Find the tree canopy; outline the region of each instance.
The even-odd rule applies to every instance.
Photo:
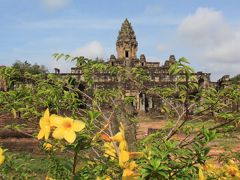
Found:
[[[27,72],[31,74],[43,74],[48,72],[47,68],[43,65],[33,64],[33,65],[27,61],[21,62],[23,61],[18,60],[11,66],[20,72],[21,74],[25,74],[23,73]]]
[[[232,78],[231,79],[232,82],[235,83],[240,82],[240,74],[237,75]]]

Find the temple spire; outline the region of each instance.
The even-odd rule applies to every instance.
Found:
[[[135,59],[137,51],[138,43],[136,39],[135,33],[132,27],[130,21],[129,23],[128,19],[124,19],[126,20],[122,23],[122,26],[119,32],[119,33],[116,44],[116,48],[119,60],[120,59]]]

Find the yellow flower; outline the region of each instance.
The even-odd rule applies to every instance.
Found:
[[[119,151],[123,151],[123,150],[127,151],[128,149],[128,145],[125,139],[123,140],[119,143],[119,149],[118,147]]]
[[[2,148],[0,148],[0,165],[2,165],[5,159],[5,156],[3,154],[4,152]]]
[[[122,150],[124,151],[119,151],[119,155],[118,153],[119,157],[119,165],[120,167],[124,167],[124,164],[128,161],[130,157],[129,156],[129,152],[127,151]]]
[[[105,142],[103,146],[104,146],[105,152],[104,156],[109,157],[109,155],[111,159],[114,159],[116,156],[116,152],[114,146],[112,142],[111,143],[107,142]]]
[[[41,128],[40,130],[37,138],[40,140],[40,138],[41,140],[44,136],[46,141],[49,138],[51,126],[50,121],[50,116],[49,109],[45,109],[47,110],[44,112],[44,116],[40,119],[39,125],[40,123],[40,128]]]
[[[44,143],[43,146],[46,151],[48,151],[52,149],[53,148],[52,144],[48,143]]]
[[[123,170],[122,180],[136,180],[139,178],[139,174],[135,172],[135,168],[137,168],[137,163],[136,165],[135,161],[128,161],[132,158],[136,158],[144,156],[142,152],[128,152],[128,146],[125,137],[124,127],[122,123],[120,125],[120,132],[119,132],[114,136],[109,138],[111,139],[111,140],[119,143],[118,151],[119,165]]]
[[[106,179],[104,180],[111,180],[110,176],[106,176]]]
[[[54,179],[48,176],[46,176],[45,180],[54,180]]]
[[[127,143],[125,139],[125,135],[124,128],[123,124],[121,123],[119,128],[120,132],[119,132],[114,136],[109,138],[111,139],[111,140],[119,143],[118,151],[119,161],[119,166],[124,168],[124,167],[126,163],[127,162],[128,162],[130,158],[138,158],[143,156],[143,153],[141,152],[128,152],[128,147]]]
[[[80,131],[85,127],[85,123],[81,121],[77,120],[74,120],[70,118],[66,117],[67,118],[61,118],[61,121],[55,124],[57,128],[55,129],[53,133],[53,137],[56,139],[65,139],[68,143],[72,143],[74,142],[76,138],[76,133],[74,132],[78,132]]]
[[[120,151],[119,149],[119,163],[120,167],[124,167],[127,161],[129,161],[129,159],[139,158],[143,156],[145,154],[141,152],[129,152],[124,150]]]
[[[230,159],[228,163],[231,165],[235,165],[234,166],[236,165],[234,161]]]
[[[205,180],[205,178],[203,172],[201,168],[199,168],[199,180]]]
[[[125,139],[124,127],[122,123],[120,123],[120,129],[119,127],[120,132],[119,132],[114,136],[109,138],[113,141],[118,142],[119,142],[119,143],[126,140]]]
[[[125,169],[123,171],[122,180],[137,180],[140,175],[139,174],[135,172],[135,169],[139,166],[134,162],[136,161],[132,161],[130,162],[125,164]]]
[[[238,168],[232,165],[228,165],[230,166],[227,166],[227,171],[229,175],[234,176],[239,172]]]
[[[50,117],[50,122],[51,126],[56,127],[57,127],[61,124],[63,117],[61,116],[55,115],[57,114],[52,114]]]
[[[124,136],[122,132],[118,132],[115,136],[109,138],[113,141],[116,142],[120,142],[124,140]]]
[[[133,171],[133,169],[127,168],[123,170],[122,180],[137,180],[139,178],[139,174]]]
[[[215,163],[211,161],[207,161],[205,165],[202,167],[204,171],[205,170],[208,174],[214,174],[220,169]]]
[[[235,176],[236,179],[240,179],[240,173],[236,173]]]
[[[124,169],[123,171],[122,180],[133,180],[134,176],[134,171],[133,171],[129,169]]]
[[[138,167],[138,166],[135,161],[133,161],[129,163],[129,169],[133,170],[134,169]]]

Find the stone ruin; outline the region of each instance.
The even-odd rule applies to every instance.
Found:
[[[160,62],[152,62],[148,61],[145,55],[141,54],[139,58],[137,57],[138,45],[135,33],[130,22],[126,19],[123,23],[119,32],[116,43],[116,55],[110,55],[110,58],[105,62],[112,66],[120,66],[128,68],[130,67],[143,68],[150,78],[150,81],[144,84],[147,88],[156,87],[167,87],[172,84],[176,83],[176,77],[169,75],[169,68],[176,60],[175,55],[170,55],[169,59],[165,61],[163,65],[160,65]],[[135,97],[136,101],[134,105],[135,109],[139,111],[146,112],[150,111],[155,110],[160,106],[161,100],[157,97],[153,97],[148,96],[145,92],[140,92],[134,88],[131,84],[126,83],[124,87],[127,96]],[[115,75],[113,75],[109,72],[99,72],[94,76],[95,84],[95,88],[117,88],[121,80]],[[210,80],[210,73],[198,72],[194,74],[199,80],[200,87],[206,88],[211,85]],[[66,75],[74,77],[79,81],[84,82],[84,79],[81,68],[73,67],[71,69],[71,73],[60,74],[64,76]]]
[[[145,83],[144,85],[149,88],[154,87],[168,87],[176,82],[176,77],[169,75],[169,68],[176,60],[175,55],[170,55],[168,60],[165,61],[164,64],[160,65],[160,62],[150,62],[144,54],[141,54],[139,58],[137,57],[138,45],[135,33],[130,22],[126,19],[123,23],[118,35],[116,43],[116,55],[111,54],[108,60],[104,62],[112,66],[120,66],[128,68],[133,67],[139,68],[143,68],[149,76],[150,78],[149,82]],[[0,144],[4,144],[7,148],[19,150],[36,151],[38,148],[38,140],[22,135],[24,134],[3,130],[3,128],[6,124],[6,122],[11,123],[12,120],[11,115],[6,115],[4,118],[1,114],[0,121]],[[125,83],[124,88],[127,96],[135,97],[136,101],[133,105],[135,109],[139,112],[153,112],[158,109],[161,103],[161,99],[159,97],[149,96],[143,91],[141,92],[137,90],[129,83]],[[108,72],[100,72],[94,76],[96,88],[117,88],[121,80],[115,75]],[[204,88],[213,87],[220,88],[224,88],[228,84],[229,80],[229,76],[224,76],[217,82],[210,82],[210,73],[198,72],[194,74],[197,77],[200,87]],[[84,77],[80,68],[75,67],[71,68],[71,73],[60,73],[60,69],[54,68],[55,74],[63,76],[70,76],[75,78],[79,82],[84,82]],[[0,78],[0,91],[7,91],[6,82]],[[31,134],[32,129],[29,129],[29,130]],[[82,89],[86,89],[83,86]]]

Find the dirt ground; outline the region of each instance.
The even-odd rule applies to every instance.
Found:
[[[212,157],[216,157],[223,153],[227,150],[231,150],[233,152],[239,152],[240,150],[240,138],[234,137],[232,139],[230,138],[226,138],[214,140],[213,142],[209,143],[209,145],[211,148],[209,155]],[[141,139],[148,135],[148,129],[151,128],[155,129],[159,129],[163,128],[166,123],[164,120],[155,121],[157,120],[153,121],[141,122],[138,124],[137,133],[137,139]],[[177,134],[173,137],[176,139],[181,140],[185,138],[185,135],[183,134]],[[228,145],[229,143],[229,147]]]

